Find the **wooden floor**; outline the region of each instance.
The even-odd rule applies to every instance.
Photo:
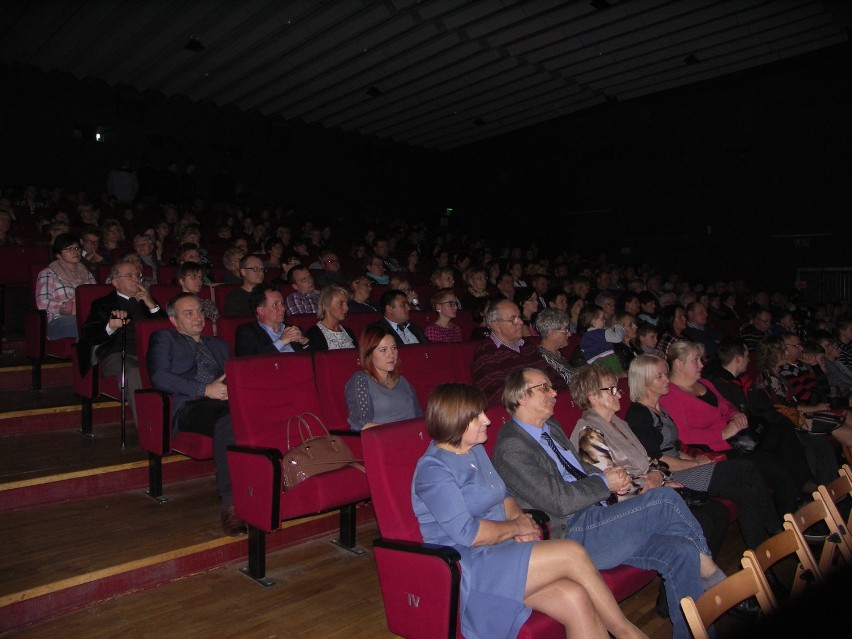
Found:
[[[328,538],[312,540],[269,555],[266,574],[278,582],[273,588],[263,588],[242,575],[235,564],[172,582],[154,589],[122,596],[7,636],[34,638],[73,637],[175,637],[207,639],[214,637],[346,638],[350,639],[394,637],[387,631],[377,577],[371,554],[356,556],[329,543]],[[653,639],[670,639],[671,623],[656,614],[654,606],[658,591],[658,581],[621,604],[626,615]],[[742,551],[741,539],[733,526],[720,559],[722,566],[733,570]],[[358,528],[358,545],[368,549],[378,533],[375,524],[371,523]],[[74,561],[69,547],[67,554],[56,548],[49,562],[54,566]],[[720,637],[742,625],[735,620],[726,618],[717,626]],[[127,540],[144,545],[150,530],[128,531]],[[200,530],[196,534],[203,539],[208,533]],[[72,553],[81,557],[90,550]]]
[[[79,402],[66,386],[39,392],[0,390],[0,491],[31,490],[47,491],[50,482],[77,490],[76,475],[97,485],[90,497],[65,493],[56,501],[0,512],[0,623],[0,627],[14,627],[11,610],[23,600],[39,607],[46,596],[126,574],[131,592],[23,629],[0,633],[0,637],[174,637],[341,638],[352,639],[393,637],[387,630],[372,552],[358,557],[331,544],[334,513],[312,521],[288,522],[275,547],[291,546],[268,554],[266,574],[279,584],[265,589],[238,572],[246,562],[239,548],[246,540],[222,537],[212,470],[207,468],[204,476],[188,474],[164,485],[170,501],[162,505],[146,497],[142,488],[107,490],[108,476],[144,472],[145,458],[130,427],[127,450],[119,449],[117,424],[95,427],[95,438],[82,437],[77,425]],[[670,639],[672,625],[654,611],[659,586],[657,581],[621,604],[626,615],[653,639]],[[732,526],[718,561],[725,571],[737,570],[743,547],[737,527]],[[175,574],[187,574],[200,568],[166,573],[180,557],[208,557],[216,553],[225,558],[198,565],[219,567],[171,581]],[[358,527],[358,545],[369,550],[378,533],[373,520]],[[1,426],[28,419],[41,420],[38,429],[4,430]],[[720,638],[740,625],[727,617],[716,627]],[[174,460],[170,467],[198,467],[198,462]],[[144,591],[145,583],[168,582]],[[241,555],[240,561],[222,565]],[[32,415],[14,416],[22,411]]]

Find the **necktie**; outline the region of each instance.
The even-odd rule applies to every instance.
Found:
[[[583,479],[589,477],[581,470],[572,465],[562,454],[548,432],[542,432],[541,437],[554,452],[566,471],[570,473],[577,480]]]
[[[402,322],[404,323],[400,323],[397,325],[397,329],[400,334],[404,333],[409,324],[409,322]]]

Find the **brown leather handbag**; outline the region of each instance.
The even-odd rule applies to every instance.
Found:
[[[282,461],[282,490],[286,491],[311,477],[347,466],[351,466],[365,472],[362,460],[355,459],[347,444],[341,437],[331,434],[319,418],[313,412],[290,416],[287,426],[287,450]],[[291,448],[290,437],[291,427],[294,421],[299,432],[300,444]],[[310,418],[316,423],[316,429],[322,435],[314,435],[309,422]]]
[[[809,430],[807,422],[804,415],[799,411],[797,407],[780,404],[775,404],[774,407],[776,411],[791,421],[795,427],[804,430]]]

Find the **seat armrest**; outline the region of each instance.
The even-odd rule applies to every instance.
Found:
[[[332,428],[334,429],[329,429],[329,433],[333,435],[344,436],[348,436],[360,438],[361,434],[361,431],[354,431],[350,429],[344,429]]]
[[[238,445],[230,445],[227,454],[232,486],[232,492],[236,514],[245,522],[264,532],[269,532],[280,527],[281,515],[280,503],[281,495],[281,464],[283,456],[280,450],[273,448],[266,448]]]
[[[379,538],[374,541],[374,546],[387,549],[417,554],[428,555],[441,559],[449,566],[454,564],[460,561],[460,554],[456,550],[449,546],[444,545],[393,539]]]
[[[341,437],[344,442],[348,445],[355,459],[362,460],[364,459],[363,452],[363,448],[361,440],[361,431],[354,431],[347,429],[330,429],[329,433],[336,436]]]
[[[373,552],[378,572],[388,627],[391,632],[399,636],[422,638],[458,636],[458,606],[461,574],[459,553],[451,547],[392,539],[379,539],[374,542]]]
[[[171,416],[170,395],[166,392],[153,389],[140,389],[135,391],[138,425],[138,434],[140,447],[148,452],[161,457],[171,452]]]
[[[27,356],[33,358],[40,359],[45,357],[45,345],[47,330],[47,313],[43,310],[33,310],[26,313],[24,318],[25,338],[25,351]]]
[[[535,509],[524,509],[524,512],[529,514],[532,516],[533,520],[541,529],[541,539],[545,540],[550,539],[550,533],[549,524],[550,518],[545,512]]]

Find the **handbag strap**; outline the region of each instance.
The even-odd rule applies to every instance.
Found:
[[[319,426],[323,432],[323,436],[331,436],[327,428],[322,421],[316,414],[310,412],[306,412],[298,415],[299,432],[303,442],[313,438],[314,438],[308,418],[312,418]],[[305,430],[308,436],[306,439],[303,429],[303,425]]]

